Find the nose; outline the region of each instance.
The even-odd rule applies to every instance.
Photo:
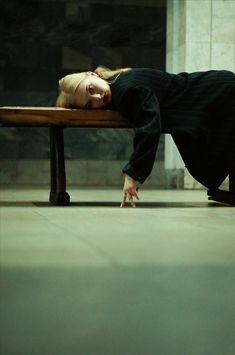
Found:
[[[102,106],[103,106],[104,102],[105,94],[105,92],[92,92],[94,93],[90,93],[90,98],[93,104],[91,105],[96,108]]]
[[[98,93],[93,95],[94,98],[99,100],[103,98],[104,94]]]
[[[94,100],[94,101],[99,102],[97,103],[103,102],[104,96],[104,94],[102,93],[95,93],[97,94],[93,94],[92,97]]]

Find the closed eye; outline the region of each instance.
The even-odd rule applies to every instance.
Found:
[[[94,89],[93,85],[89,85],[88,88],[89,95],[90,93],[91,95],[94,94]]]

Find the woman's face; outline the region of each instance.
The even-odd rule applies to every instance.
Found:
[[[93,109],[104,107],[106,105],[111,101],[111,92],[109,84],[104,80],[99,77],[96,73],[91,72],[87,72],[85,78],[79,85],[75,92],[74,105],[82,108]]]

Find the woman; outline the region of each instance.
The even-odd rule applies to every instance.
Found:
[[[132,206],[136,207],[133,197],[139,200],[137,182],[143,183],[152,170],[161,133],[171,133],[187,168],[194,178],[209,189],[216,189],[228,175],[231,166],[235,160],[235,74],[224,70],[189,73],[172,74],[154,69],[144,68],[126,68],[114,70],[99,66],[94,72],[86,72],[67,75],[59,81],[60,92],[56,105],[60,107],[74,107],[96,109],[104,107],[117,110],[131,122],[135,130],[134,149],[129,161],[124,167],[125,180],[123,190],[123,199],[120,207],[124,207],[127,197]]]

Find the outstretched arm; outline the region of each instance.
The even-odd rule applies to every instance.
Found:
[[[130,178],[125,178],[123,190],[124,195],[121,207],[124,207],[127,196],[134,208],[133,196],[139,199],[137,192],[136,181],[143,183],[151,172],[155,159],[157,149],[161,132],[161,126],[159,102],[154,94],[149,89],[141,87],[128,89],[130,90],[124,95],[123,104],[124,109],[120,111],[130,120],[133,125],[135,132],[133,152],[128,163],[124,167],[122,171]]]

